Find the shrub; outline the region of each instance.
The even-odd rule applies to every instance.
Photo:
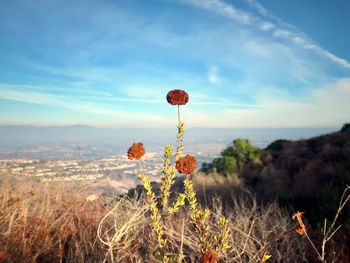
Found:
[[[201,171],[207,173],[216,172],[223,175],[228,176],[233,175],[242,170],[245,165],[250,164],[260,159],[260,150],[256,147],[252,145],[249,140],[245,139],[235,139],[232,144],[225,148],[221,153],[221,157],[216,158],[210,163],[204,163],[202,166]]]
[[[232,145],[223,150],[221,154],[223,157],[228,156],[234,157],[236,160],[237,164],[240,169],[244,166],[243,165],[247,164],[260,158],[260,150],[256,147],[252,145],[248,139],[235,139],[232,144]]]
[[[215,170],[217,172],[220,174],[227,176],[232,175],[237,172],[238,168],[236,158],[232,156],[224,156],[222,157],[213,159],[212,166]]]

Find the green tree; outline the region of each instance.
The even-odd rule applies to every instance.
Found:
[[[231,156],[222,156],[224,157],[215,158],[212,163],[213,168],[217,171],[215,172],[217,172],[226,176],[234,174],[236,171],[237,173],[237,162],[235,158]]]
[[[259,159],[260,157],[260,150],[256,147],[252,145],[248,139],[235,139],[232,145],[229,146],[220,154],[224,157],[231,156],[229,157],[234,157],[239,168],[240,170],[243,166],[243,165]]]

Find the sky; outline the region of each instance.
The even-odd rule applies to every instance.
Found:
[[[266,127],[340,127],[350,120],[350,15],[350,0],[297,0],[291,1],[269,0],[260,1],[254,0],[87,0],[14,0],[2,2],[0,10],[0,125],[69,125],[82,124],[100,127],[171,127],[176,125],[176,107],[167,104],[165,98],[168,91],[174,89],[185,89],[190,95],[189,103],[181,108],[182,119],[191,127],[245,128]]]

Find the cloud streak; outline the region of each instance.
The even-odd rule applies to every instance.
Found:
[[[213,11],[236,20],[244,24],[248,25],[252,23],[252,16],[248,13],[244,11],[238,9],[232,4],[228,4],[223,1],[215,0],[184,0],[184,2],[192,5],[197,7],[205,9],[209,11]]]
[[[244,11],[235,7],[233,4],[229,4],[222,0],[183,0],[184,2],[197,8],[203,9],[223,15],[241,23],[245,25],[249,25],[255,27],[260,30],[266,32],[271,31],[273,36],[277,39],[286,40],[307,50],[311,50],[333,62],[345,68],[350,69],[350,64],[347,60],[336,55],[326,50],[314,42],[304,34],[290,25],[282,21],[271,14],[256,0],[246,0],[250,6],[257,10],[259,15],[254,15],[250,12]]]

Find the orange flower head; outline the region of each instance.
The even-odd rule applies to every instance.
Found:
[[[217,254],[213,252],[207,252],[203,254],[202,253],[201,261],[199,262],[204,263],[217,263],[217,262],[219,258]]]
[[[143,143],[133,143],[131,147],[128,150],[127,155],[129,160],[137,159],[135,160],[137,160],[141,158],[145,153],[143,146]]]
[[[175,165],[178,172],[182,174],[189,174],[193,173],[196,168],[197,164],[195,156],[187,155],[183,157],[176,161],[176,165]]]
[[[167,98],[167,102],[171,104],[172,105],[184,105],[188,102],[189,98],[189,97],[188,93],[183,90],[177,89],[169,91],[166,98]]]
[[[293,220],[297,219],[299,226],[296,230],[295,230],[297,234],[302,235],[304,235],[306,232],[306,228],[302,220],[302,217],[304,213],[298,211],[297,213],[293,214],[292,218]]]

